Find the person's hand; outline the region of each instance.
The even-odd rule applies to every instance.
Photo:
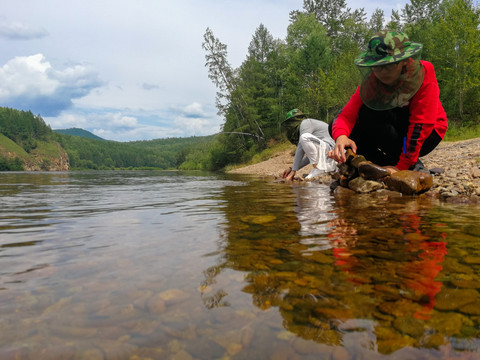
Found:
[[[288,168],[283,172],[282,177],[283,178],[289,181],[293,180],[294,177],[296,173],[297,172],[291,169],[293,168]]]
[[[355,144],[355,142],[344,135],[340,135],[336,140],[335,145],[333,150],[329,151],[328,156],[333,159],[338,163],[342,163],[346,162],[345,149],[346,148],[350,147],[355,154],[357,150],[356,142]]]
[[[396,167],[392,166],[384,166],[385,169],[389,171],[390,175],[391,175],[399,171],[400,170]]]

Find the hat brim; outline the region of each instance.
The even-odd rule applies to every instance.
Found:
[[[367,67],[380,66],[401,61],[419,54],[423,50],[423,45],[420,43],[410,43],[410,45],[404,49],[404,51],[398,54],[389,56],[382,57],[377,55],[373,55],[366,52],[357,57],[354,61],[355,65],[363,67]]]

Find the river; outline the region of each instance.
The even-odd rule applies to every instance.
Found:
[[[276,183],[245,176],[190,172],[144,171],[99,171],[52,173],[0,172],[0,359],[400,359],[479,359],[480,351],[480,206],[454,205],[423,198],[356,195],[352,197],[334,198],[326,185]]]

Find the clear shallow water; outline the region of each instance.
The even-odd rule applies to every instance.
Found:
[[[0,173],[0,359],[424,359],[480,359],[480,210],[478,206],[452,205],[417,199],[370,197],[333,198],[323,184],[296,185],[257,181],[246,177],[178,172],[75,172],[67,173]]]

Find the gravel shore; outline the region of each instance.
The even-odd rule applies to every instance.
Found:
[[[421,159],[425,166],[430,169],[439,168],[445,171],[441,174],[434,175],[433,187],[425,194],[448,202],[473,203],[480,204],[480,138],[473,139],[455,142],[441,142],[434,151]],[[295,148],[293,145],[291,148],[263,162],[231,170],[230,173],[257,175],[261,177],[270,177],[274,179],[280,178],[283,171],[287,168],[292,165]],[[301,178],[312,169],[310,165],[297,172],[297,176]]]

